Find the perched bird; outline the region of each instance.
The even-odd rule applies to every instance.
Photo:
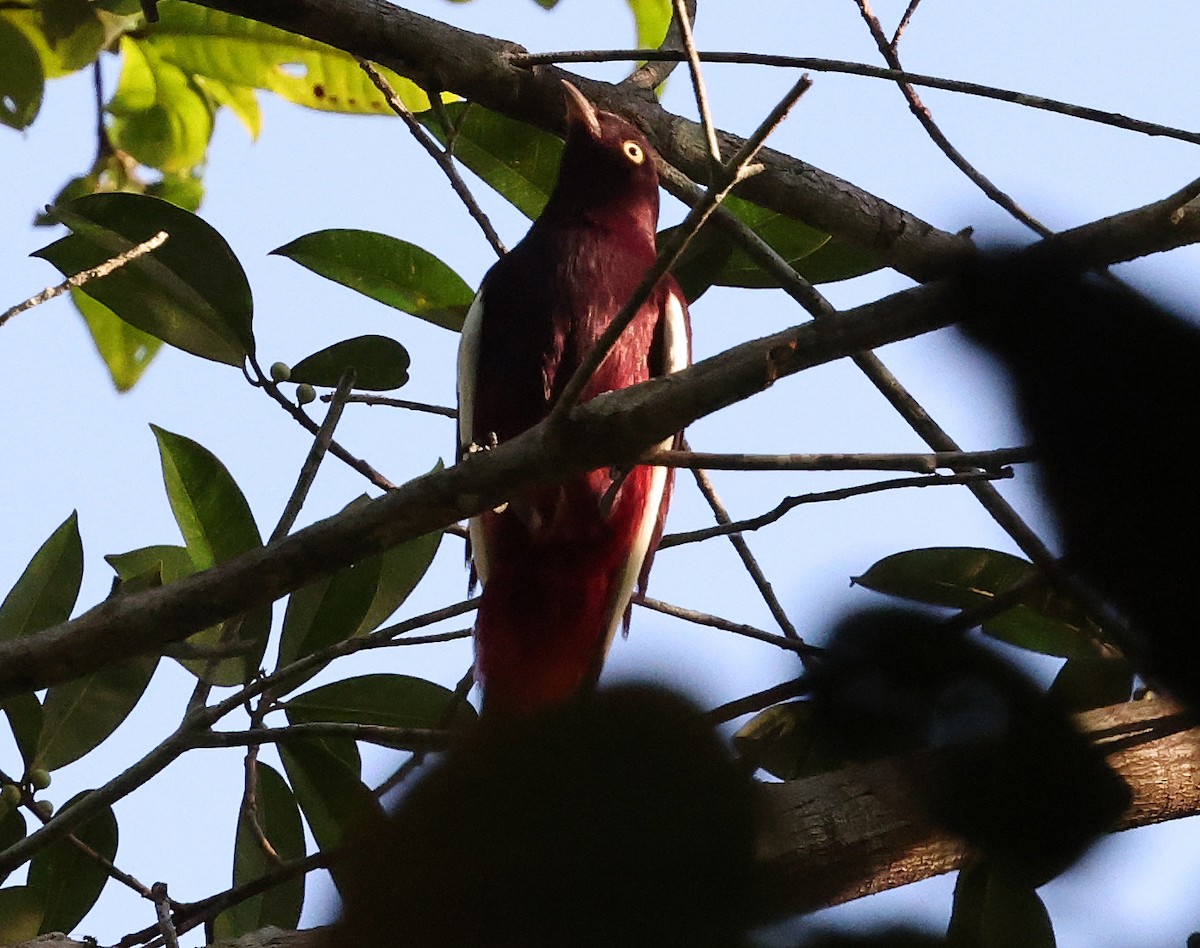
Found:
[[[523,240],[489,270],[466,319],[458,356],[459,448],[465,452],[505,442],[545,419],[570,377],[655,261],[659,195],[651,145],[637,129],[619,116],[597,109],[572,85],[564,81],[568,128],[558,179],[544,210]],[[618,625],[626,621],[634,584],[644,584],[661,531],[673,483],[670,470],[639,465],[628,472],[597,468],[554,485],[527,490],[470,521],[471,558],[483,590],[474,632],[476,679],[482,683],[485,710],[521,714],[556,704],[596,680]],[[685,297],[672,277],[664,276],[583,390],[581,401],[681,369],[690,362],[690,333]]]

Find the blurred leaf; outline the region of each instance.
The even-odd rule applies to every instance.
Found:
[[[772,706],[758,713],[734,734],[733,741],[738,753],[749,762],[784,781],[795,779],[805,773],[804,762],[815,737],[811,728],[811,709],[805,701],[796,701]]]
[[[214,921],[215,939],[231,939],[271,925],[290,930],[297,928],[304,897],[305,875],[297,875],[222,912]],[[257,765],[258,783],[257,787],[258,807],[261,829],[280,859],[287,861],[303,858],[306,852],[300,813],[291,789],[276,770],[260,761]],[[275,868],[277,864],[266,856],[246,814],[241,812],[238,819],[233,875],[234,887],[254,881]]]
[[[11,694],[0,703],[6,715],[26,769],[31,767],[37,751],[43,719],[42,707],[36,694],[32,692]]]
[[[83,573],[83,554],[76,511],[72,513],[40,547],[0,606],[0,641],[29,635],[67,620],[77,600]]]
[[[665,38],[672,16],[672,0],[625,0],[635,18],[637,42],[638,48],[657,48]]]
[[[563,145],[562,139],[471,103],[454,103],[445,106],[452,128],[453,153],[458,160],[530,218],[536,218],[544,207],[557,176]],[[418,116],[435,137],[446,145],[446,135],[438,118],[431,111]]]
[[[16,886],[0,889],[0,945],[14,945],[34,938],[40,933],[43,914],[42,893],[28,886]]]
[[[162,341],[124,321],[103,304],[72,287],[71,299],[86,322],[94,343],[118,391],[127,392],[135,385],[162,345]]]
[[[852,578],[854,583],[875,591],[928,604],[963,609],[985,604],[1017,583],[1034,577],[1035,569],[1031,563],[1013,555],[988,549],[950,547],[917,549],[891,555],[871,566],[864,575]],[[1019,604],[988,620],[982,630],[994,638],[1031,651],[1067,658],[1086,658],[1095,655],[1090,640],[1095,629],[1078,607],[1046,588],[1029,591]]]
[[[291,368],[290,381],[336,388],[345,370],[352,367],[356,370],[354,389],[370,391],[385,391],[402,387],[408,380],[409,354],[401,344],[390,338],[378,335],[365,335],[339,342],[303,359]]]
[[[383,817],[382,807],[361,780],[361,763],[356,745],[351,739],[328,738],[316,740],[280,742],[278,749],[297,800],[320,850],[329,852],[369,823]],[[340,886],[341,864],[335,862],[330,868],[334,881]]]
[[[24,33],[8,20],[0,17],[0,124],[19,130],[28,127],[35,119],[40,109],[44,88],[43,66],[37,52]]]
[[[244,272],[225,240],[202,219],[165,201],[141,195],[112,193],[87,195],[54,210],[55,215],[75,232],[36,252],[67,276],[100,264],[137,246],[163,230],[171,236],[163,246],[86,285],[85,293],[106,305],[125,321],[181,349],[206,358],[240,367],[248,353],[254,353],[251,294]]]
[[[160,7],[160,21],[146,26],[144,42],[165,61],[174,64],[186,73],[218,80],[230,87],[264,88],[291,102],[319,110],[372,114],[391,114],[385,100],[351,55],[328,45],[251,20],[189,4],[173,3]],[[387,69],[381,70],[409,109],[417,113],[430,107],[426,95],[412,82]]]
[[[1064,711],[1076,713],[1130,701],[1133,684],[1133,668],[1127,660],[1121,657],[1105,658],[1070,658],[1060,670],[1047,693]]]
[[[39,932],[72,932],[96,902],[109,877],[103,867],[61,836],[36,853],[29,864],[28,885],[41,894],[44,913]],[[118,827],[111,808],[105,808],[72,831],[76,837],[111,862],[116,856],[118,845]],[[91,791],[85,791],[64,804],[61,809],[65,810]]]
[[[372,602],[356,634],[363,635],[375,630],[399,608],[426,573],[439,547],[443,534],[441,530],[404,542],[382,554],[379,580]],[[440,461],[433,470],[440,470],[443,466]]]
[[[208,95],[215,105],[228,107],[245,127],[252,140],[256,140],[261,132],[262,122],[261,110],[254,89],[237,85],[230,85],[216,78],[204,75],[194,74],[191,79],[200,89]]]
[[[162,586],[195,572],[195,567],[186,549],[176,545],[155,545],[120,554],[108,554],[103,558],[114,570],[121,582],[130,582],[153,571],[156,567]]]
[[[1012,880],[989,863],[981,862],[960,870],[955,888],[953,909],[946,940],[947,948],[1055,948],[1055,940],[1049,916],[1036,891],[1031,887]]]
[[[228,470],[212,453],[193,440],[151,425],[159,446],[165,484],[174,515],[184,537],[188,551],[197,569],[205,569],[262,545],[262,541],[247,501]]]
[[[18,808],[12,806],[0,819],[0,852],[15,844],[26,836],[26,823],[23,815]],[[1,902],[0,904],[0,932],[3,932],[3,920],[4,914]],[[0,883],[9,876],[10,871],[0,871]],[[0,944],[7,944],[4,940],[0,937]]]
[[[117,90],[106,109],[114,117],[107,130],[115,146],[131,155],[141,164],[166,172],[182,173],[203,163],[213,129],[213,112],[206,97],[183,70],[159,57],[153,48],[128,36],[121,38],[123,66]]]
[[[44,716],[34,765],[51,771],[73,762],[97,747],[122,723],[141,698],[158,664],[159,656],[141,655],[105,666],[95,673],[49,688],[43,705]]]
[[[273,251],[327,278],[395,308],[448,329],[460,331],[474,295],[470,287],[448,266],[435,256],[415,245],[386,235],[366,231],[341,229],[321,231],[303,236]]]
[[[289,700],[285,706],[289,723],[335,722],[407,728],[467,727],[478,717],[472,706],[463,699],[455,697],[453,691],[428,681],[404,675],[379,673],[360,676],[323,685]],[[452,709],[453,714],[449,722],[444,719]]]
[[[165,173],[160,180],[147,186],[145,192],[147,196],[159,198],[185,210],[193,213],[199,208],[204,196],[204,182],[196,173],[186,172]]]
[[[6,19],[22,31],[39,56],[45,79],[51,79],[70,74],[92,63],[97,57],[106,40],[105,30],[89,0],[39,0],[26,8],[0,11],[0,19]]]

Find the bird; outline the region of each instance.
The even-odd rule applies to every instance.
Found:
[[[655,262],[659,194],[654,150],[645,136],[623,117],[597,108],[571,83],[563,79],[568,128],[558,176],[544,209],[522,240],[488,270],[464,322],[458,356],[459,457],[506,442],[548,417],[569,379]],[[574,475],[563,482],[524,490],[470,520],[468,553],[473,576],[484,584],[474,627],[475,672],[486,714],[530,714],[559,704],[595,683],[619,625],[628,630],[630,603],[636,585],[644,589],[671,496],[673,480],[671,469],[641,465],[625,471],[602,468]],[[691,362],[691,334],[686,298],[669,273],[657,283],[581,393],[580,402],[679,370]],[[679,445],[678,434],[659,446]]]

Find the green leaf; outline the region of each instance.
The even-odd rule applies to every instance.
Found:
[[[134,708],[144,692],[158,664],[159,656],[143,655],[105,666],[97,672],[48,689],[43,707],[44,715],[34,765],[52,771],[83,757],[110,736]]]
[[[252,140],[257,140],[262,128],[262,116],[255,90],[251,88],[229,84],[213,77],[194,74],[192,80],[210,99],[215,105],[228,107],[245,127]]]
[[[0,852],[15,844],[26,836],[26,822],[20,810],[14,806],[7,811],[0,819]],[[7,871],[0,871],[0,882],[7,878],[12,870]],[[0,919],[3,919],[3,909],[0,907]],[[0,920],[0,931],[3,931],[3,922]],[[6,944],[3,938],[0,938],[0,944]]]
[[[115,146],[136,158],[141,164],[170,173],[185,172],[203,163],[213,129],[213,112],[208,99],[183,70],[161,59],[151,47],[124,35],[121,41],[123,68],[117,90],[106,109],[114,117],[107,130]]]
[[[28,886],[16,886],[0,889],[0,945],[13,945],[33,939],[40,933],[43,914],[42,893]]]
[[[232,87],[263,88],[295,103],[319,110],[371,114],[391,114],[386,101],[351,55],[330,46],[258,22],[189,4],[171,3],[161,5],[159,23],[146,25],[144,42],[166,62],[170,62],[188,74],[212,78]],[[393,88],[411,111],[419,112],[429,108],[428,98],[413,82],[389,70],[383,69]]]
[[[789,781],[833,770],[845,763],[844,757],[838,754],[821,732],[813,729],[810,705],[804,701],[793,701],[772,706],[760,712],[738,730],[733,737],[734,745],[742,758],[782,780]]]
[[[361,763],[356,745],[351,739],[327,738],[317,740],[289,741],[278,744],[279,753],[304,816],[321,851],[329,852],[367,825],[382,817],[382,807],[361,780]],[[337,862],[329,868],[336,884],[340,884],[341,866]]]
[[[61,836],[34,854],[29,866],[28,885],[40,893],[44,910],[39,932],[71,932],[96,902],[108,879],[106,869]],[[118,827],[110,806],[74,828],[73,835],[111,862],[116,856],[118,845]],[[63,812],[91,791],[86,791],[73,798],[62,807]]]
[[[1066,712],[1076,713],[1127,702],[1131,696],[1134,675],[1132,665],[1122,657],[1100,658],[1101,657],[1069,659],[1060,670],[1048,691],[1048,695]]]
[[[318,274],[395,308],[448,329],[460,331],[474,295],[470,287],[448,266],[435,256],[413,244],[382,234],[359,230],[333,229],[305,235],[271,252],[288,258]]]
[[[5,713],[26,769],[32,766],[39,742],[43,718],[42,707],[35,693],[31,692],[13,694],[5,698],[0,703]]]
[[[375,630],[399,608],[426,573],[434,558],[444,534],[441,530],[404,542],[382,554],[378,585],[370,606],[356,634],[363,635]],[[441,470],[443,466],[440,461],[433,470]]]
[[[364,675],[327,684],[290,699],[285,706],[289,723],[336,722],[406,728],[466,727],[473,723],[477,715],[471,705],[440,685],[406,675],[381,673]],[[446,720],[448,712],[453,712],[450,721]]]
[[[170,236],[164,245],[85,285],[85,291],[132,325],[184,350],[215,361],[241,366],[247,354],[254,353],[251,294],[244,272],[225,240],[202,219],[165,201],[143,195],[110,193],[89,195],[54,209],[54,215],[75,232],[34,253],[68,275],[99,265],[164,231]]]
[[[214,921],[215,939],[231,939],[271,925],[290,930],[297,927],[304,898],[305,876],[297,875],[222,912]],[[260,761],[257,765],[258,783],[257,787],[258,811],[262,832],[280,859],[287,861],[303,858],[306,854],[300,813],[291,789],[276,770]],[[233,873],[233,886],[240,886],[262,877],[277,866],[265,855],[246,813],[241,812],[238,821]]]
[[[260,535],[245,497],[227,469],[212,453],[193,440],[151,425],[159,446],[165,484],[172,509],[196,569],[205,569],[245,552],[263,546]]]
[[[161,347],[162,341],[122,320],[109,308],[75,288],[71,289],[71,299],[88,326],[91,336],[117,390],[121,392],[129,391],[137,382]]]
[[[202,178],[193,172],[165,173],[160,180],[147,186],[145,194],[151,197],[159,198],[185,210],[193,213],[199,208],[204,196],[204,186]]]
[[[40,547],[0,606],[0,641],[25,636],[68,620],[77,599],[83,574],[83,556],[77,513],[73,512]]]
[[[843,243],[835,238],[831,238],[821,246],[794,264],[798,273],[814,285],[849,279],[879,270],[883,264],[877,255],[855,246]]]
[[[657,48],[664,41],[672,16],[672,0],[625,0],[635,18],[637,42],[638,48]]]
[[[1056,944],[1050,919],[1042,902],[1034,889],[1011,878],[991,864],[984,862],[960,870],[954,893],[953,909],[946,940],[947,948],[1053,948]]]
[[[70,74],[94,62],[106,41],[105,30],[89,0],[41,0],[24,9],[12,9],[0,12],[0,19],[7,19],[25,34],[26,38],[37,52],[45,78],[51,79]]]
[[[7,19],[0,18],[0,124],[19,130],[28,127],[34,120],[39,112],[44,90],[44,80],[42,63],[37,51],[23,32]]]
[[[974,548],[926,548],[894,554],[874,564],[864,575],[854,578],[853,582],[875,591],[933,605],[965,609],[985,604],[1017,583],[1031,579],[1035,574],[1035,567],[1026,560],[998,551]],[[1001,641],[1036,652],[1068,658],[1086,658],[1095,655],[1091,640],[1095,633],[1094,627],[1078,607],[1047,589],[1033,589],[1012,608],[988,620],[982,628],[985,633]]]
[[[355,368],[354,389],[372,391],[385,391],[402,387],[408,380],[409,354],[401,344],[390,338],[378,335],[365,335],[339,342],[303,359],[291,368],[290,381],[336,388],[345,370]]]
[[[530,218],[536,218],[544,207],[557,176],[563,144],[557,137],[471,103],[454,103],[444,107],[450,119],[453,154],[458,160]],[[444,145],[448,138],[438,118],[431,111],[417,116]]]

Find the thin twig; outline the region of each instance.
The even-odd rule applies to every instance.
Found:
[[[486,239],[498,256],[503,256],[506,249],[486,214],[481,209],[460,175],[448,150],[443,150],[402,101],[389,82],[372,63],[360,58],[358,62],[360,66],[383,95],[391,108],[403,121],[415,139],[435,161],[446,176],[452,188],[483,232]],[[437,94],[430,95],[431,103]]]
[[[1166,137],[1200,145],[1200,133],[1138,119],[1125,115],[999,87],[853,62],[832,59],[729,51],[698,51],[702,63],[746,64],[780,68],[796,68],[820,72],[842,74],[899,82],[1011,103],[1154,137]],[[511,64],[528,67],[546,64],[610,62],[633,60],[664,61],[683,61],[686,55],[680,51],[648,49],[605,49],[513,54],[510,59]]]
[[[638,460],[642,464],[679,468],[702,468],[708,470],[768,471],[909,471],[929,475],[940,469],[978,469],[995,471],[1011,464],[1029,462],[1035,460],[1032,448],[1014,447],[984,451],[918,453],[744,454],[698,452],[655,448]]]
[[[733,622],[714,615],[669,603],[646,596],[635,596],[632,601],[636,604],[656,612],[707,627],[729,632],[772,645],[778,648],[802,654],[820,654],[822,650],[801,640],[777,635],[746,624]]]
[[[921,0],[910,0],[910,1],[897,26],[890,43],[891,48],[895,50],[903,33],[911,21]]]
[[[151,889],[158,920],[158,926],[167,948],[179,948],[177,933],[171,917],[171,902],[168,896],[167,884],[163,882],[156,882]]]
[[[715,127],[712,118],[699,60],[693,38],[690,19],[684,0],[673,0],[674,20],[679,26],[681,40],[687,59],[691,81],[709,153],[714,169],[720,166],[722,160]]]
[[[551,431],[560,430],[564,420],[577,402],[585,386],[630,323],[661,278],[677,261],[691,239],[734,186],[749,174],[750,165],[766,138],[786,116],[791,108],[812,84],[807,76],[803,76],[780,101],[729,162],[722,166],[723,171],[691,210],[676,232],[676,239],[660,251],[654,265],[649,269],[628,301],[614,317],[604,332],[580,362],[550,413],[548,425]]]
[[[212,748],[255,747],[262,744],[285,744],[289,742],[331,737],[346,738],[400,750],[442,750],[448,745],[451,735],[449,731],[426,728],[407,728],[365,724],[330,722],[312,722],[279,727],[253,727],[239,732],[209,731],[200,735],[194,743],[195,747]],[[276,856],[271,860],[280,866],[283,862]]]
[[[933,120],[931,112],[923,103],[912,85],[900,80],[898,85],[909,104],[911,110],[931,139],[949,160],[991,200],[1005,210],[1016,219],[1043,237],[1048,236],[1052,231],[1018,205],[1014,199],[998,187],[970,163],[952,144]],[[889,42],[878,19],[872,11],[869,0],[854,0],[881,54],[892,69],[903,70],[895,46]]]
[[[149,239],[93,267],[84,270],[69,277],[61,283],[46,289],[0,314],[0,327],[13,317],[61,295],[70,289],[80,287],[92,280],[104,277],[162,246],[169,238],[167,231],[159,231]]]
[[[678,59],[664,58],[656,61],[643,60],[637,69],[620,84],[640,89],[654,89],[666,81],[678,63]],[[681,32],[681,19],[673,9],[671,22],[658,50],[666,52],[678,52],[682,50]],[[689,23],[694,23],[697,10],[697,0],[686,0],[685,9]]]
[[[457,410],[451,407],[370,394],[362,393],[350,395],[347,399],[347,403],[358,403],[374,406],[394,407],[443,416],[452,419],[457,418]],[[332,396],[328,395],[321,395],[321,401],[329,401]]]
[[[754,713],[779,702],[801,696],[807,692],[807,683],[802,679],[794,679],[753,694],[728,702],[709,711],[705,716],[711,724],[724,723],[746,714]]]
[[[866,484],[800,495],[786,497],[773,509],[759,516],[703,529],[667,535],[660,541],[659,549],[708,540],[720,536],[728,536],[756,530],[776,522],[793,509],[804,505],[837,501],[897,489],[971,484],[980,481],[1012,478],[1012,471],[1005,469],[1000,471],[977,471],[946,475],[923,475],[905,478],[897,478]]]

